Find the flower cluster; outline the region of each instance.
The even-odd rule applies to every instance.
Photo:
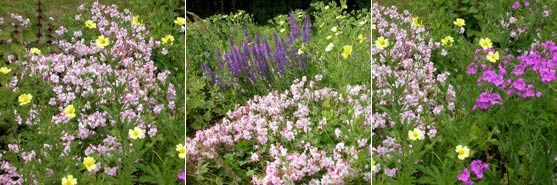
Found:
[[[468,65],[467,74],[472,75],[476,75],[480,69],[480,75],[477,80],[478,86],[482,87],[486,84],[491,84],[508,95],[516,95],[522,98],[539,97],[543,94],[539,91],[535,91],[534,82],[528,83],[527,78],[523,77],[529,70],[538,76],[538,80],[544,84],[547,84],[557,79],[556,72],[557,62],[553,60],[553,56],[557,56],[557,47],[553,41],[549,41],[541,43],[533,43],[530,50],[515,58],[513,55],[507,55],[503,62],[493,64],[482,62],[490,58],[484,56],[485,53],[491,53],[495,51],[494,49],[477,49],[474,61]],[[479,108],[486,110],[493,105],[502,104],[502,98],[500,93],[487,91],[481,92],[473,109]],[[518,61],[518,63],[512,63],[510,62]],[[481,67],[479,70],[478,65]]]
[[[381,173],[394,178],[398,169],[391,167],[400,162],[392,157],[396,153],[402,153],[401,144],[398,143],[399,139],[422,140],[435,137],[437,131],[433,123],[435,119],[425,119],[429,117],[435,117],[445,110],[449,115],[455,109],[454,101],[456,95],[452,85],[446,83],[448,72],[436,74],[436,70],[430,58],[433,49],[439,48],[440,44],[427,39],[429,35],[422,26],[412,26],[412,17],[408,11],[398,13],[396,7],[388,8],[374,4],[372,24],[375,25],[376,43],[372,48],[372,64],[373,100],[378,102],[373,106],[380,106],[389,109],[397,104],[400,109],[390,114],[379,108],[374,108],[372,123],[373,148],[374,168],[373,173]],[[408,131],[408,138],[394,138],[397,136],[389,135],[397,122],[405,123],[414,130]],[[399,121],[390,115],[400,115]],[[439,88],[444,85],[447,89]],[[451,41],[447,39],[447,44]]]
[[[470,164],[472,172],[474,173],[478,180],[483,178],[483,171],[489,168],[489,165],[486,163],[484,163],[480,160],[475,160],[470,163]],[[468,169],[469,168],[464,168],[462,172],[458,175],[457,179],[462,182],[466,185],[473,185],[474,183],[472,179],[471,180],[471,175]]]
[[[326,130],[345,127],[365,130],[369,130],[371,114],[370,107],[365,105],[368,100],[368,96],[364,90],[366,86],[360,85],[347,87],[346,95],[334,91],[328,88],[315,89],[316,82],[320,81],[323,76],[317,75],[314,81],[308,81],[305,76],[300,80],[295,80],[289,91],[281,93],[274,91],[264,96],[256,96],[245,105],[237,107],[232,111],[228,112],[228,116],[219,123],[205,130],[197,131],[194,138],[188,138],[186,143],[187,153],[187,160],[193,164],[202,162],[208,159],[212,159],[228,148],[215,146],[233,146],[241,141],[248,141],[254,144],[250,161],[263,165],[263,175],[254,175],[252,179],[254,184],[283,184],[289,182],[297,182],[301,183],[308,179],[310,184],[344,184],[344,178],[360,175],[370,177],[368,170],[351,166],[358,158],[359,153],[369,154],[369,136],[360,135],[355,138],[345,137],[347,133],[340,130],[336,131],[335,144],[330,146],[324,146],[313,141],[320,139],[313,138]],[[347,107],[340,106],[339,110],[350,107],[351,111],[347,114],[340,112],[335,108],[334,114],[346,115],[348,119],[345,123],[330,122],[331,116],[311,116],[314,109],[319,109],[325,102],[330,105],[335,104],[346,105]],[[357,120],[364,117],[363,122]]]
[[[311,31],[311,20],[306,15],[303,22],[303,30],[300,30],[300,26],[293,12],[289,14],[290,32],[287,42],[276,34],[278,33],[273,33],[273,40],[269,41],[274,43],[274,48],[271,47],[267,38],[256,35],[252,38],[247,29],[243,30],[246,40],[237,44],[229,37],[230,50],[222,52],[217,51],[216,56],[218,67],[222,73],[220,74],[215,74],[214,68],[202,63],[201,68],[211,77],[212,81],[222,87],[229,84],[223,84],[223,77],[229,74],[233,77],[233,83],[245,79],[251,83],[256,83],[259,81],[269,79],[276,75],[280,77],[287,74],[289,69],[304,68],[308,56],[304,54],[306,46],[309,44],[309,39]],[[351,54],[351,48],[345,48],[345,52],[347,56]],[[295,41],[302,39],[301,46]],[[228,70],[228,73],[223,72]]]
[[[25,68],[17,73],[16,78],[42,78],[45,83],[51,85],[51,91],[44,92],[47,96],[35,96],[26,92],[18,92],[17,83],[7,87],[20,94],[18,98],[19,105],[27,107],[29,112],[15,112],[15,120],[19,125],[26,124],[28,130],[38,137],[55,137],[57,142],[36,146],[35,140],[30,146],[24,139],[10,144],[10,150],[4,155],[19,155],[24,162],[40,162],[53,157],[66,162],[70,161],[75,162],[75,166],[82,164],[88,172],[95,174],[103,171],[108,175],[115,177],[123,159],[117,156],[124,152],[133,152],[129,148],[124,151],[123,140],[131,143],[135,139],[142,139],[156,136],[158,131],[156,118],[163,110],[170,115],[176,114],[174,85],[168,82],[169,71],[159,71],[151,57],[155,48],[161,47],[161,43],[150,36],[150,32],[127,9],[120,13],[115,5],[107,6],[94,2],[89,12],[79,12],[91,16],[85,21],[81,21],[82,29],[77,29],[72,33],[67,33],[67,29],[61,27],[57,33],[70,39],[57,40],[53,42],[61,51],[43,54],[38,48],[31,48],[22,60],[13,61],[14,63]],[[17,176],[17,172],[6,162],[2,175]],[[69,175],[62,180],[64,184],[76,184],[77,179]],[[32,181],[39,171],[34,171],[24,175],[26,181]],[[124,134],[115,134],[116,128],[129,130],[129,138]],[[62,151],[56,156],[48,156],[50,151]],[[48,125],[49,131],[45,132],[39,124]],[[39,100],[48,105],[38,105]],[[68,129],[49,129],[53,127]]]

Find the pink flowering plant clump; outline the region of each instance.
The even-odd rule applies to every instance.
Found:
[[[404,181],[417,170],[410,164],[420,163],[420,159],[431,145],[426,143],[436,143],[437,125],[445,121],[448,116],[452,115],[455,108],[454,100],[455,94],[453,86],[447,82],[448,72],[437,72],[432,61],[430,61],[432,51],[438,47],[438,43],[436,43],[429,38],[429,34],[423,27],[412,25],[412,17],[407,10],[400,14],[395,7],[389,8],[374,4],[372,25],[376,25],[372,49],[373,59],[372,69],[373,91],[373,110],[372,127],[373,153],[372,172],[374,176],[374,183],[389,182],[395,183],[394,178]],[[385,46],[381,40],[388,40],[389,45]]]
[[[180,34],[170,35],[164,38],[153,38],[145,24],[127,9],[121,12],[116,5],[108,6],[96,2],[91,5],[81,5],[75,19],[77,27],[69,27],[59,26],[55,32],[60,39],[53,40],[53,45],[56,49],[28,47],[24,56],[15,60],[10,60],[10,72],[0,77],[2,91],[11,94],[9,110],[0,113],[3,119],[14,119],[14,123],[9,125],[8,139],[2,141],[9,147],[2,149],[1,163],[0,184],[63,184],[76,179],[81,184],[89,183],[100,184],[128,184],[141,183],[174,184],[181,180],[176,176],[184,169],[185,150],[183,146],[184,132],[183,117],[178,111],[182,101],[177,98],[176,86],[182,86],[169,81],[175,77],[167,70],[159,70],[153,57],[168,54],[168,50],[180,50],[180,47],[170,47],[176,39],[183,38]],[[176,33],[182,32],[180,26],[176,25]],[[29,79],[33,79],[34,84],[29,83]]]
[[[371,176],[369,171],[370,155],[370,138],[371,110],[369,104],[369,91],[365,85],[347,86],[344,91],[338,92],[326,87],[322,88],[320,82],[323,76],[317,75],[313,80],[309,80],[305,77],[295,80],[288,90],[283,92],[275,91],[263,96],[256,95],[244,105],[238,106],[233,110],[229,111],[226,117],[208,129],[198,130],[193,138],[188,138],[186,142],[188,166],[186,173],[188,181],[195,184],[202,184],[212,178],[209,173],[222,173],[227,174],[222,181],[243,184],[251,183],[256,184],[366,184],[370,182]],[[212,168],[217,164],[222,168]]]

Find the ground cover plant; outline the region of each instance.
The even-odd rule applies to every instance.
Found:
[[[370,166],[371,98],[370,23],[371,15],[368,9],[347,11],[346,1],[328,3],[314,2],[309,10],[294,10],[275,17],[266,24],[255,24],[251,13],[240,11],[224,15],[216,15],[203,19],[192,12],[188,12],[186,31],[187,90],[186,101],[187,153],[186,177],[188,183],[195,184],[369,184],[371,180]]]
[[[165,14],[165,18],[154,24],[156,17],[163,15],[154,11],[147,14],[131,11],[127,8],[91,2],[73,7],[72,13],[59,17],[45,19],[44,4],[37,3],[36,18],[29,18],[13,13],[3,15],[0,19],[1,31],[0,46],[2,58],[0,65],[1,101],[0,118],[2,126],[0,184],[175,184],[183,183],[185,162],[183,86],[184,68],[180,63],[184,60],[184,19],[179,15]],[[151,33],[151,29],[166,30],[165,34]]]
[[[488,1],[381,1],[373,6],[372,29],[372,74],[373,78],[372,165],[373,183],[382,184],[555,184],[557,180],[555,164],[556,160],[555,89],[555,14],[552,9],[556,4],[550,1],[512,1],[508,0]]]

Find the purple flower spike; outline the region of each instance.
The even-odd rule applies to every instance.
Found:
[[[302,39],[303,43],[309,44],[309,39],[312,25],[310,20],[309,15],[306,15],[304,19],[303,26],[304,26],[303,29]]]
[[[289,44],[290,44],[296,39],[299,37],[300,27],[299,29],[299,24],[295,17],[296,17],[292,11],[289,15],[289,21],[291,32],[291,37],[289,39]]]

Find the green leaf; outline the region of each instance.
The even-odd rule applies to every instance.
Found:
[[[9,32],[3,31],[1,32],[0,33],[0,40],[7,40],[11,39],[11,34]]]
[[[34,32],[30,31],[26,31],[24,32],[23,33],[23,37],[25,42],[33,42],[37,40],[38,39],[36,35],[35,36]]]

